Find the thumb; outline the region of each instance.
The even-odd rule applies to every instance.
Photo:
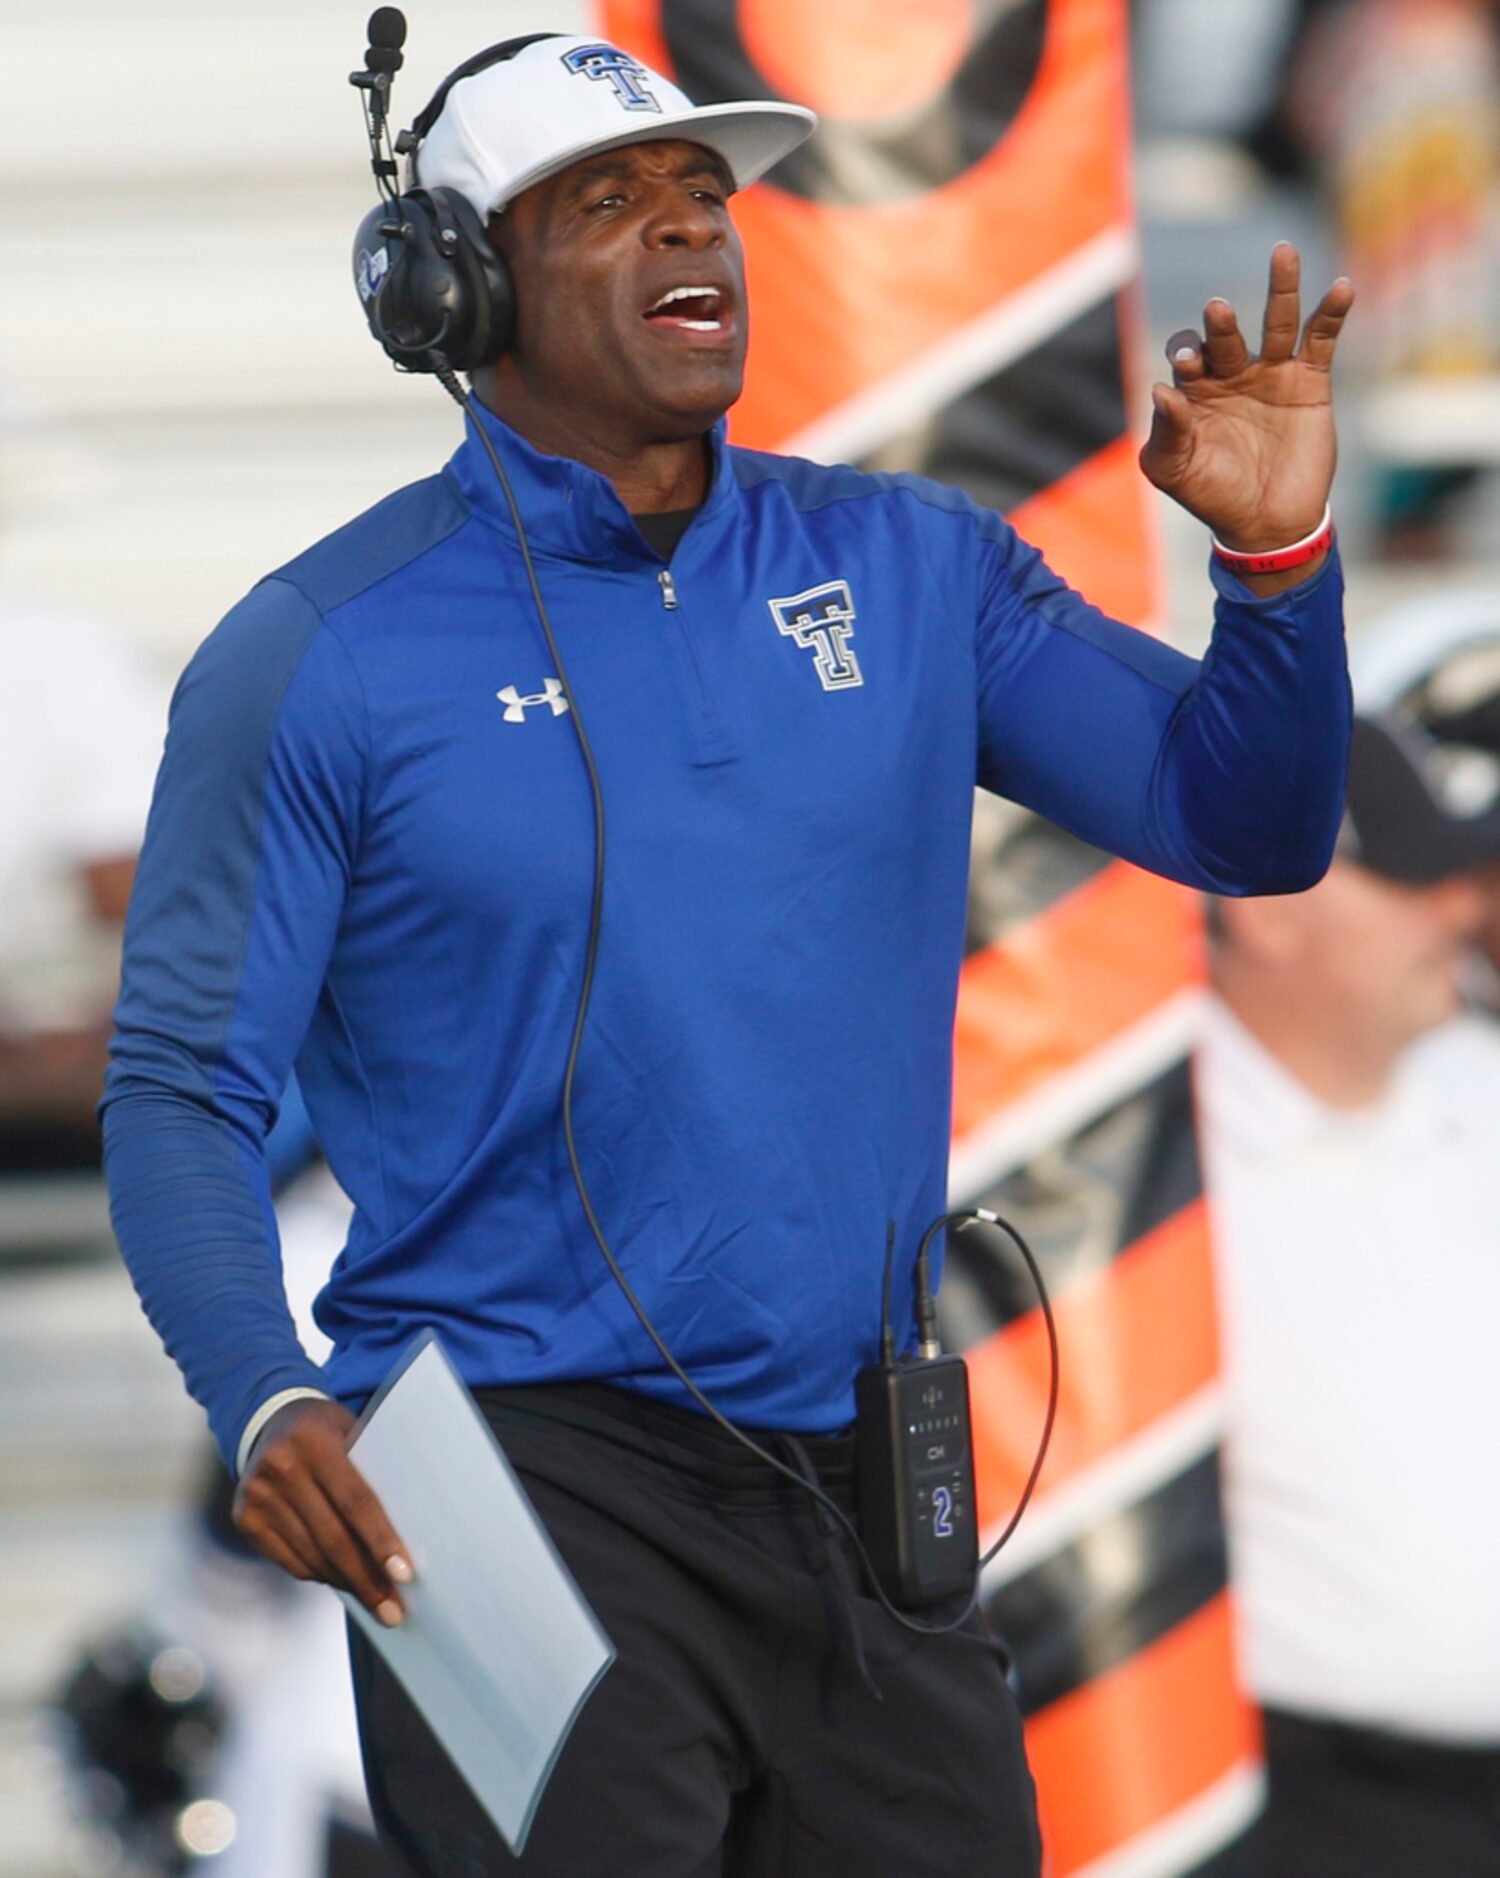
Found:
[[[1159,381],[1152,386],[1153,419],[1150,433],[1139,459],[1142,470],[1156,486],[1166,488],[1184,468],[1191,453],[1191,404],[1182,392]]]

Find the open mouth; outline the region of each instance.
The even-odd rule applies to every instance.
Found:
[[[723,330],[727,315],[721,290],[713,286],[683,285],[668,289],[642,316],[653,324],[670,326],[689,332],[715,333]]]

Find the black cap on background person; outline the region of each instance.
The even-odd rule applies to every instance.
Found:
[[[1415,884],[1430,883],[1500,858],[1500,755],[1481,746],[1438,735],[1403,708],[1382,714],[1357,716],[1353,728],[1345,821],[1338,848],[1340,855],[1388,878]]]
[[[1487,843],[1492,809],[1484,803],[1486,762],[1500,759],[1500,588],[1473,588],[1423,596],[1390,612],[1357,638],[1350,649],[1356,705],[1366,716],[1395,717],[1432,741],[1438,751],[1424,766],[1447,777],[1439,793],[1454,805],[1446,819],[1469,824],[1443,835],[1442,851],[1478,852],[1473,871],[1489,907],[1466,988],[1470,1001],[1500,1014],[1500,854]]]

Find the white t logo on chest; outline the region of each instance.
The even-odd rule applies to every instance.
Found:
[[[770,600],[768,604],[779,631],[814,653],[814,666],[823,688],[829,691],[863,685],[863,676],[850,642],[856,615],[847,581],[832,580],[790,597]]]

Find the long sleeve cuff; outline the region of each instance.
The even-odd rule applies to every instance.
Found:
[[[294,1387],[277,1392],[255,1410],[245,1425],[238,1444],[235,1465],[236,1478],[243,1477],[259,1436],[273,1416],[283,1407],[296,1400],[332,1400],[325,1391],[306,1387]]]

